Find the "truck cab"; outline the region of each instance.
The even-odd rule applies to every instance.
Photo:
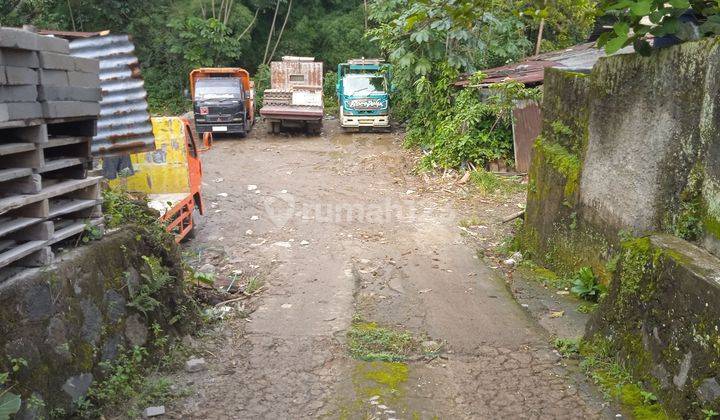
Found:
[[[193,70],[190,75],[190,82],[196,131],[200,134],[209,133],[223,133],[245,135],[250,131],[254,122],[254,111],[252,82],[250,81],[248,72],[242,69],[234,68],[210,68]]]
[[[346,129],[369,129],[386,130],[390,129],[389,108],[390,103],[389,92],[390,66],[377,59],[359,59],[349,61],[338,66],[338,78],[337,91],[339,103],[341,126]]]

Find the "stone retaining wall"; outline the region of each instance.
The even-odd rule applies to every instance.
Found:
[[[43,417],[53,408],[62,408],[67,413],[72,412],[73,405],[103,373],[99,362],[114,360],[121,350],[139,346],[152,347],[151,325],[156,323],[167,333],[179,332],[181,314],[191,312],[192,302],[187,299],[183,290],[183,276],[178,249],[171,240],[159,247],[133,229],[124,229],[101,240],[71,251],[50,268],[30,272],[11,281],[0,283],[0,348],[4,357],[0,358],[0,372],[11,372],[11,358],[22,358],[28,365],[12,375],[12,380],[17,383],[12,392],[21,393],[24,401],[33,395],[45,403],[45,408],[34,415]],[[133,298],[143,293],[141,287],[160,272],[168,274],[173,278],[151,296],[162,304],[148,313],[140,312],[133,304]],[[32,413],[25,412],[24,417],[33,417]]]

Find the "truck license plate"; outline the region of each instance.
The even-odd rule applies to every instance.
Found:
[[[227,126],[213,126],[212,129],[213,132],[227,132],[228,128]]]

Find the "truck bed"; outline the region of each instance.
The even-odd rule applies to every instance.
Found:
[[[260,112],[263,117],[267,118],[304,120],[311,119],[313,120],[318,119],[322,119],[324,115],[323,107],[319,106],[279,105],[264,105]]]

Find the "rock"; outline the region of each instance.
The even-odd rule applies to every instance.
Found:
[[[251,215],[251,220],[255,221],[258,220],[259,220],[259,216],[255,215],[253,215],[252,217]]]
[[[289,242],[276,242],[272,244],[275,246],[283,247],[285,248],[289,248],[291,247],[291,243]]]
[[[223,197],[224,198],[228,197],[228,194],[226,193],[221,193],[217,194],[219,197]]]
[[[146,408],[143,412],[143,417],[153,417],[162,415],[166,413],[165,406],[153,406],[155,407],[150,407]]]
[[[125,335],[129,342],[133,346],[141,346],[145,344],[147,340],[148,331],[146,326],[144,322],[139,314],[134,314],[127,318],[125,328]]]
[[[283,304],[282,303],[281,308],[286,309],[288,309],[292,307],[292,304],[285,303],[287,304]]]
[[[105,293],[104,301],[107,309],[107,315],[111,323],[115,324],[121,321],[126,314],[126,300],[121,294],[116,291],[111,289]]]
[[[513,259],[517,262],[521,262],[523,260],[523,256],[521,252],[517,251],[518,252],[513,253],[511,257]]]
[[[302,240],[300,243],[301,246],[306,246],[310,244],[311,243],[306,240]]]
[[[248,236],[252,236],[254,232],[252,231],[254,230],[248,230],[244,233]]]
[[[191,373],[203,371],[207,369],[206,361],[202,358],[192,358],[186,361],[185,370]]]
[[[214,274],[216,271],[216,269],[214,265],[207,263],[209,264],[204,264],[204,265],[200,267],[198,271],[204,273],[210,274]]]
[[[697,397],[702,401],[707,403],[711,403],[717,400],[720,396],[720,385],[715,378],[708,378],[703,381],[696,391]]]
[[[253,185],[251,184],[247,186],[247,190],[249,191],[253,191],[257,189],[258,188],[257,185]]]
[[[504,266],[505,265],[511,267],[513,267],[517,265],[517,261],[516,260],[512,258],[509,258],[503,261]]]
[[[85,396],[93,381],[93,375],[90,373],[83,373],[79,375],[69,378],[62,387],[62,389],[66,394],[70,396],[73,401]]]
[[[27,290],[23,298],[23,314],[31,321],[37,321],[49,318],[53,312],[53,304],[49,285],[45,284],[37,284],[27,289]]]
[[[688,351],[690,352],[686,353],[680,365],[680,369],[678,372],[678,374],[673,377],[673,382],[678,389],[681,390],[683,389],[687,380],[689,372],[691,367],[692,359],[692,351]]]
[[[85,299],[80,302],[81,309],[83,316],[83,322],[81,330],[83,339],[92,344],[96,344],[100,338],[102,326],[102,314],[95,304],[89,299]]]

